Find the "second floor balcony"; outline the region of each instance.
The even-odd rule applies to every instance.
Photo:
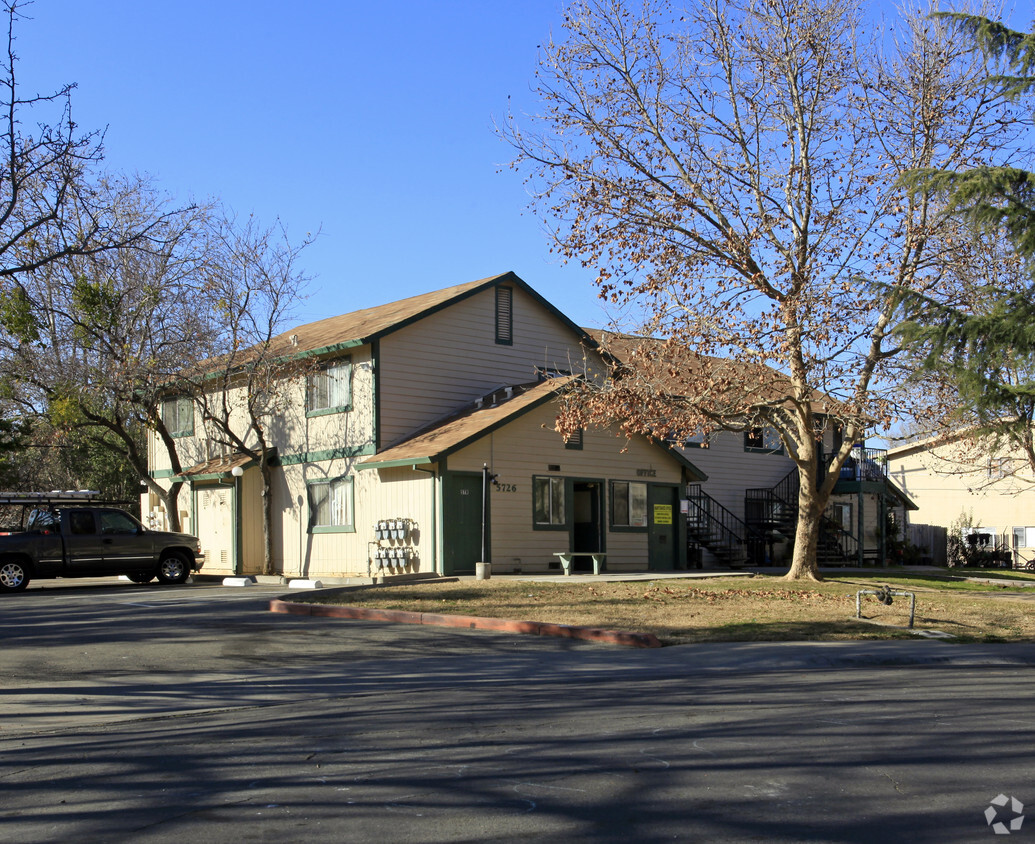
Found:
[[[841,468],[840,477],[841,481],[883,482],[887,481],[887,451],[883,449],[878,449],[855,447]]]

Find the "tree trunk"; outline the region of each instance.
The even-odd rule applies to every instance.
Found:
[[[817,508],[815,502],[805,502],[803,490],[799,498],[799,511],[796,529],[791,567],[786,576],[787,580],[822,580],[818,568],[817,550],[822,511]]]
[[[167,490],[148,478],[145,482],[149,491],[154,492],[159,498],[166,513],[169,531],[178,532],[182,530],[179,517],[178,504],[178,498],[184,481],[173,480]],[[142,510],[141,515],[142,520],[146,520],[146,515]]]
[[[822,580],[818,568],[817,552],[821,520],[827,501],[821,494],[824,486],[820,481],[820,458],[816,440],[803,436],[804,441],[799,447],[799,458],[797,462],[799,474],[798,513],[791,567],[786,576],[787,580]],[[811,419],[806,419],[806,425],[811,426]]]
[[[262,480],[263,543],[264,558],[263,565],[263,574],[269,576],[274,575],[273,560],[272,531],[272,498],[271,494],[272,480],[272,473],[267,456],[263,454],[260,463],[260,469]]]
[[[178,499],[183,483],[182,481],[173,481],[164,497],[163,506],[164,504],[168,518],[169,530],[175,532],[180,532],[182,528],[180,522],[178,506]]]

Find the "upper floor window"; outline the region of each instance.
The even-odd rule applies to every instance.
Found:
[[[351,403],[351,361],[337,361],[323,367],[308,377],[307,411],[311,413],[328,413],[349,411]]]
[[[699,432],[688,436],[681,441],[672,436],[668,437],[669,442],[683,447],[700,448],[708,448],[710,445],[709,434]]]
[[[186,395],[168,399],[162,401],[161,418],[166,428],[173,437],[191,436],[194,432],[194,419],[193,404]]]
[[[512,345],[513,341],[513,289],[509,287],[495,287],[495,338],[497,344]]]
[[[754,428],[745,433],[744,449],[752,451],[763,451],[771,453],[777,453],[782,452],[782,444],[777,430],[771,426]]]
[[[1012,458],[988,458],[987,477],[992,480],[1001,480],[1011,476],[1016,472]]]

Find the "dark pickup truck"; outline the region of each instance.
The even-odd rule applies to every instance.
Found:
[[[145,583],[157,577],[160,582],[169,584],[182,583],[203,565],[198,538],[187,534],[150,530],[126,511],[112,507],[45,505],[26,510],[25,525],[0,532],[0,592],[17,592],[25,589],[31,579],[67,578],[124,575],[134,582]]]

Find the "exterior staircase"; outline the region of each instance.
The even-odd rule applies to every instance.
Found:
[[[687,517],[687,535],[689,544],[707,550],[721,564],[734,568],[750,563],[750,545],[762,538],[755,535],[754,530],[695,484],[687,487],[688,512]]]
[[[745,519],[740,519],[696,485],[687,486],[687,540],[692,549],[706,549],[721,564],[733,567],[770,565],[773,545],[793,540],[797,526],[800,483],[798,471],[794,469],[772,488],[749,489],[745,491]],[[860,560],[859,537],[844,528],[833,517],[834,500],[821,520],[816,559],[821,566],[854,564]],[[841,480],[873,483],[887,482],[885,453],[881,449],[854,449],[841,471]]]
[[[749,489],[745,491],[745,522],[756,532],[764,537],[765,546],[769,547],[778,542],[791,541],[794,537],[798,518],[799,474],[795,468],[773,488]],[[858,541],[855,536],[842,528],[832,517],[832,503],[821,519],[817,551],[817,559],[820,566],[844,565],[856,561],[858,552]],[[752,565],[766,565],[764,558],[759,560],[756,555]]]

